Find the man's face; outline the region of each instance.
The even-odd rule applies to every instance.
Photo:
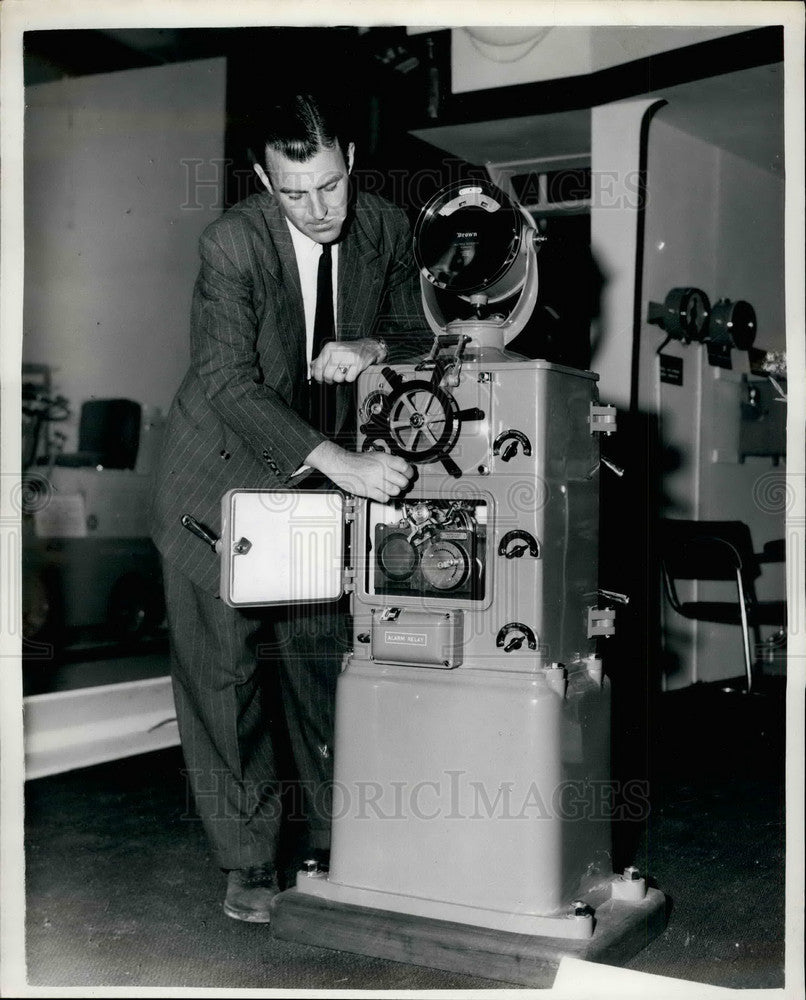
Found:
[[[353,160],[354,148],[352,142],[348,147],[346,160],[338,145],[330,149],[322,149],[306,162],[294,162],[275,150],[266,150],[266,172],[257,164],[255,169],[264,184],[276,197],[284,213],[292,225],[315,242],[330,243],[339,237],[347,215],[349,199],[349,174]]]

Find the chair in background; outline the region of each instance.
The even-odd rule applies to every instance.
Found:
[[[55,460],[55,465],[73,467],[100,467],[112,469],[134,469],[139,446],[141,422],[141,404],[127,399],[96,399],[86,401],[82,404],[78,436],[78,449],[75,453],[59,454]]]
[[[784,629],[786,622],[786,601],[758,601],[755,589],[755,581],[761,573],[760,562],[770,561],[784,552],[781,544],[767,543],[763,557],[754,553],[749,527],[742,521],[711,521],[665,520],[661,522],[661,559],[665,592],[673,609],[682,616],[694,620],[741,626],[746,679],[748,693],[753,689],[753,657],[751,649],[751,631],[757,648],[759,643],[759,626],[768,625]],[[679,580],[732,581],[736,584],[736,601],[679,601],[675,583]]]

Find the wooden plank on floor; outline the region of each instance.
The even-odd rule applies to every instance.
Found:
[[[273,936],[285,940],[533,987],[547,988],[552,986],[560,960],[566,956],[618,964],[639,951],[665,926],[665,896],[656,890],[650,890],[642,904],[615,903],[603,905],[593,938],[584,941],[515,934],[331,901],[290,889],[276,897],[271,924]]]

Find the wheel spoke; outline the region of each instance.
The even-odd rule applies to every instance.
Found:
[[[434,394],[430,394],[426,405],[422,412],[424,416],[428,414],[432,406],[437,398]]]
[[[417,392],[405,394],[400,398],[400,402],[402,405],[407,407],[410,413],[416,412],[417,408],[414,399]]]

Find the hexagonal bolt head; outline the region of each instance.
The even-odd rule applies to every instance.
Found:
[[[589,917],[592,915],[590,907],[584,901],[578,900],[571,904],[574,916],[579,917]]]
[[[303,861],[304,871],[306,875],[314,875],[318,873],[319,869],[317,860],[313,859],[307,859]]]
[[[626,866],[623,872],[623,878],[628,881],[635,881],[641,878],[640,870],[635,866]]]

